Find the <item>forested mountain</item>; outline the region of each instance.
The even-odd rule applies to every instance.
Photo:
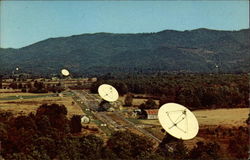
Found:
[[[0,74],[6,74],[11,72],[18,65],[23,72],[42,74],[50,74],[59,73],[61,68],[67,68],[73,73],[79,75],[94,74],[98,74],[110,72],[114,73],[123,72],[158,72],[158,71],[173,72],[250,72],[250,41],[249,37],[250,29],[235,31],[220,31],[205,29],[197,29],[190,31],[182,31],[166,30],[155,33],[123,34],[101,33],[76,35],[68,37],[52,38],[18,49],[0,49]]]

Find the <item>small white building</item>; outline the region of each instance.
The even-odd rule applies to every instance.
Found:
[[[146,109],[144,110],[146,115],[145,116],[146,119],[158,119],[158,109]]]

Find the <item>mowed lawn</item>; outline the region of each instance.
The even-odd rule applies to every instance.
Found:
[[[68,96],[64,97],[59,97],[54,94],[50,93],[46,94],[42,94],[22,93],[8,93],[4,92],[6,93],[0,93],[0,111],[9,111],[13,113],[13,114],[17,114],[21,113],[23,114],[27,114],[31,112],[35,113],[36,109],[41,105],[45,103],[50,104],[55,103],[63,105],[67,108],[68,112],[68,117],[70,117],[75,114],[78,115],[82,115],[84,114],[82,110],[76,103],[72,103],[73,99],[72,98]],[[19,95],[18,96],[18,97],[15,96]],[[19,98],[22,97],[21,99]]]

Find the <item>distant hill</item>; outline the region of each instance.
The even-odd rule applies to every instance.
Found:
[[[154,33],[124,34],[100,33],[76,35],[68,37],[52,38],[18,49],[4,49],[0,48],[0,74],[10,73],[17,65],[25,72],[40,74],[50,74],[59,73],[61,68],[67,68],[75,74],[79,75],[94,74],[126,72],[156,72],[160,71],[171,72],[230,72],[250,72],[250,29],[235,31],[221,31],[205,29],[196,29],[198,30],[184,31],[165,30],[160,32]]]

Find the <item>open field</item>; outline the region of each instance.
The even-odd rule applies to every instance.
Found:
[[[8,93],[21,92],[21,90],[19,89],[0,89],[0,95],[3,95],[4,93]]]
[[[36,109],[41,105],[45,103],[51,104],[53,103],[62,104],[66,107],[68,111],[68,115],[66,116],[70,117],[75,114],[79,115],[83,115],[84,114],[80,107],[77,104],[73,103],[72,104],[73,100],[71,97],[62,97],[54,96],[56,95],[50,93],[46,94],[41,94],[23,93],[18,94],[18,95],[23,97],[23,99],[4,100],[0,100],[0,110],[7,111],[9,111],[15,114],[20,114],[18,113],[27,114],[31,112],[35,113]],[[4,97],[9,97],[13,96],[13,93],[4,93]]]
[[[144,103],[149,99],[143,98],[133,98],[132,106],[133,105],[138,106],[143,103]],[[125,96],[122,96],[121,98],[120,96],[118,100],[122,102],[124,105],[124,102]],[[159,100],[153,100],[155,101],[158,106],[159,104]]]
[[[225,127],[229,127],[246,126],[246,124],[245,122],[247,118],[250,111],[249,108],[235,108],[233,109],[221,109],[201,110],[197,110],[193,112],[197,118],[199,123],[200,127],[207,126],[216,126],[220,125]],[[160,125],[158,120],[137,120],[140,122],[146,124],[157,125],[155,126]]]
[[[198,110],[193,112],[197,118],[199,122],[200,125],[203,126],[209,125],[212,126],[216,126],[220,125],[226,127],[231,127],[236,126],[234,127],[241,126],[246,126],[246,124],[245,122],[247,118],[250,111],[249,108],[236,108],[232,109],[223,109],[205,110]]]
[[[225,128],[220,131],[221,133],[219,134],[223,134],[224,131],[232,129],[237,131],[237,128],[241,126],[247,126],[246,122],[245,122],[248,116],[249,112],[249,108],[236,108],[232,109],[221,109],[201,110],[197,110],[193,112],[197,118],[199,123],[200,130],[197,136],[193,139],[186,141],[185,142],[185,143],[189,149],[195,146],[196,142],[201,141],[207,142],[215,140],[216,136],[215,135],[210,133],[206,133],[207,128],[208,129],[212,131],[213,131],[217,128]],[[145,124],[150,126],[145,128],[145,129],[160,139],[162,139],[166,133],[161,132],[162,127],[161,126],[158,120],[151,120],[133,119],[134,123],[139,124]],[[222,137],[227,141],[229,140],[225,137]],[[218,142],[221,138],[217,140]],[[225,145],[222,146],[225,147]]]

